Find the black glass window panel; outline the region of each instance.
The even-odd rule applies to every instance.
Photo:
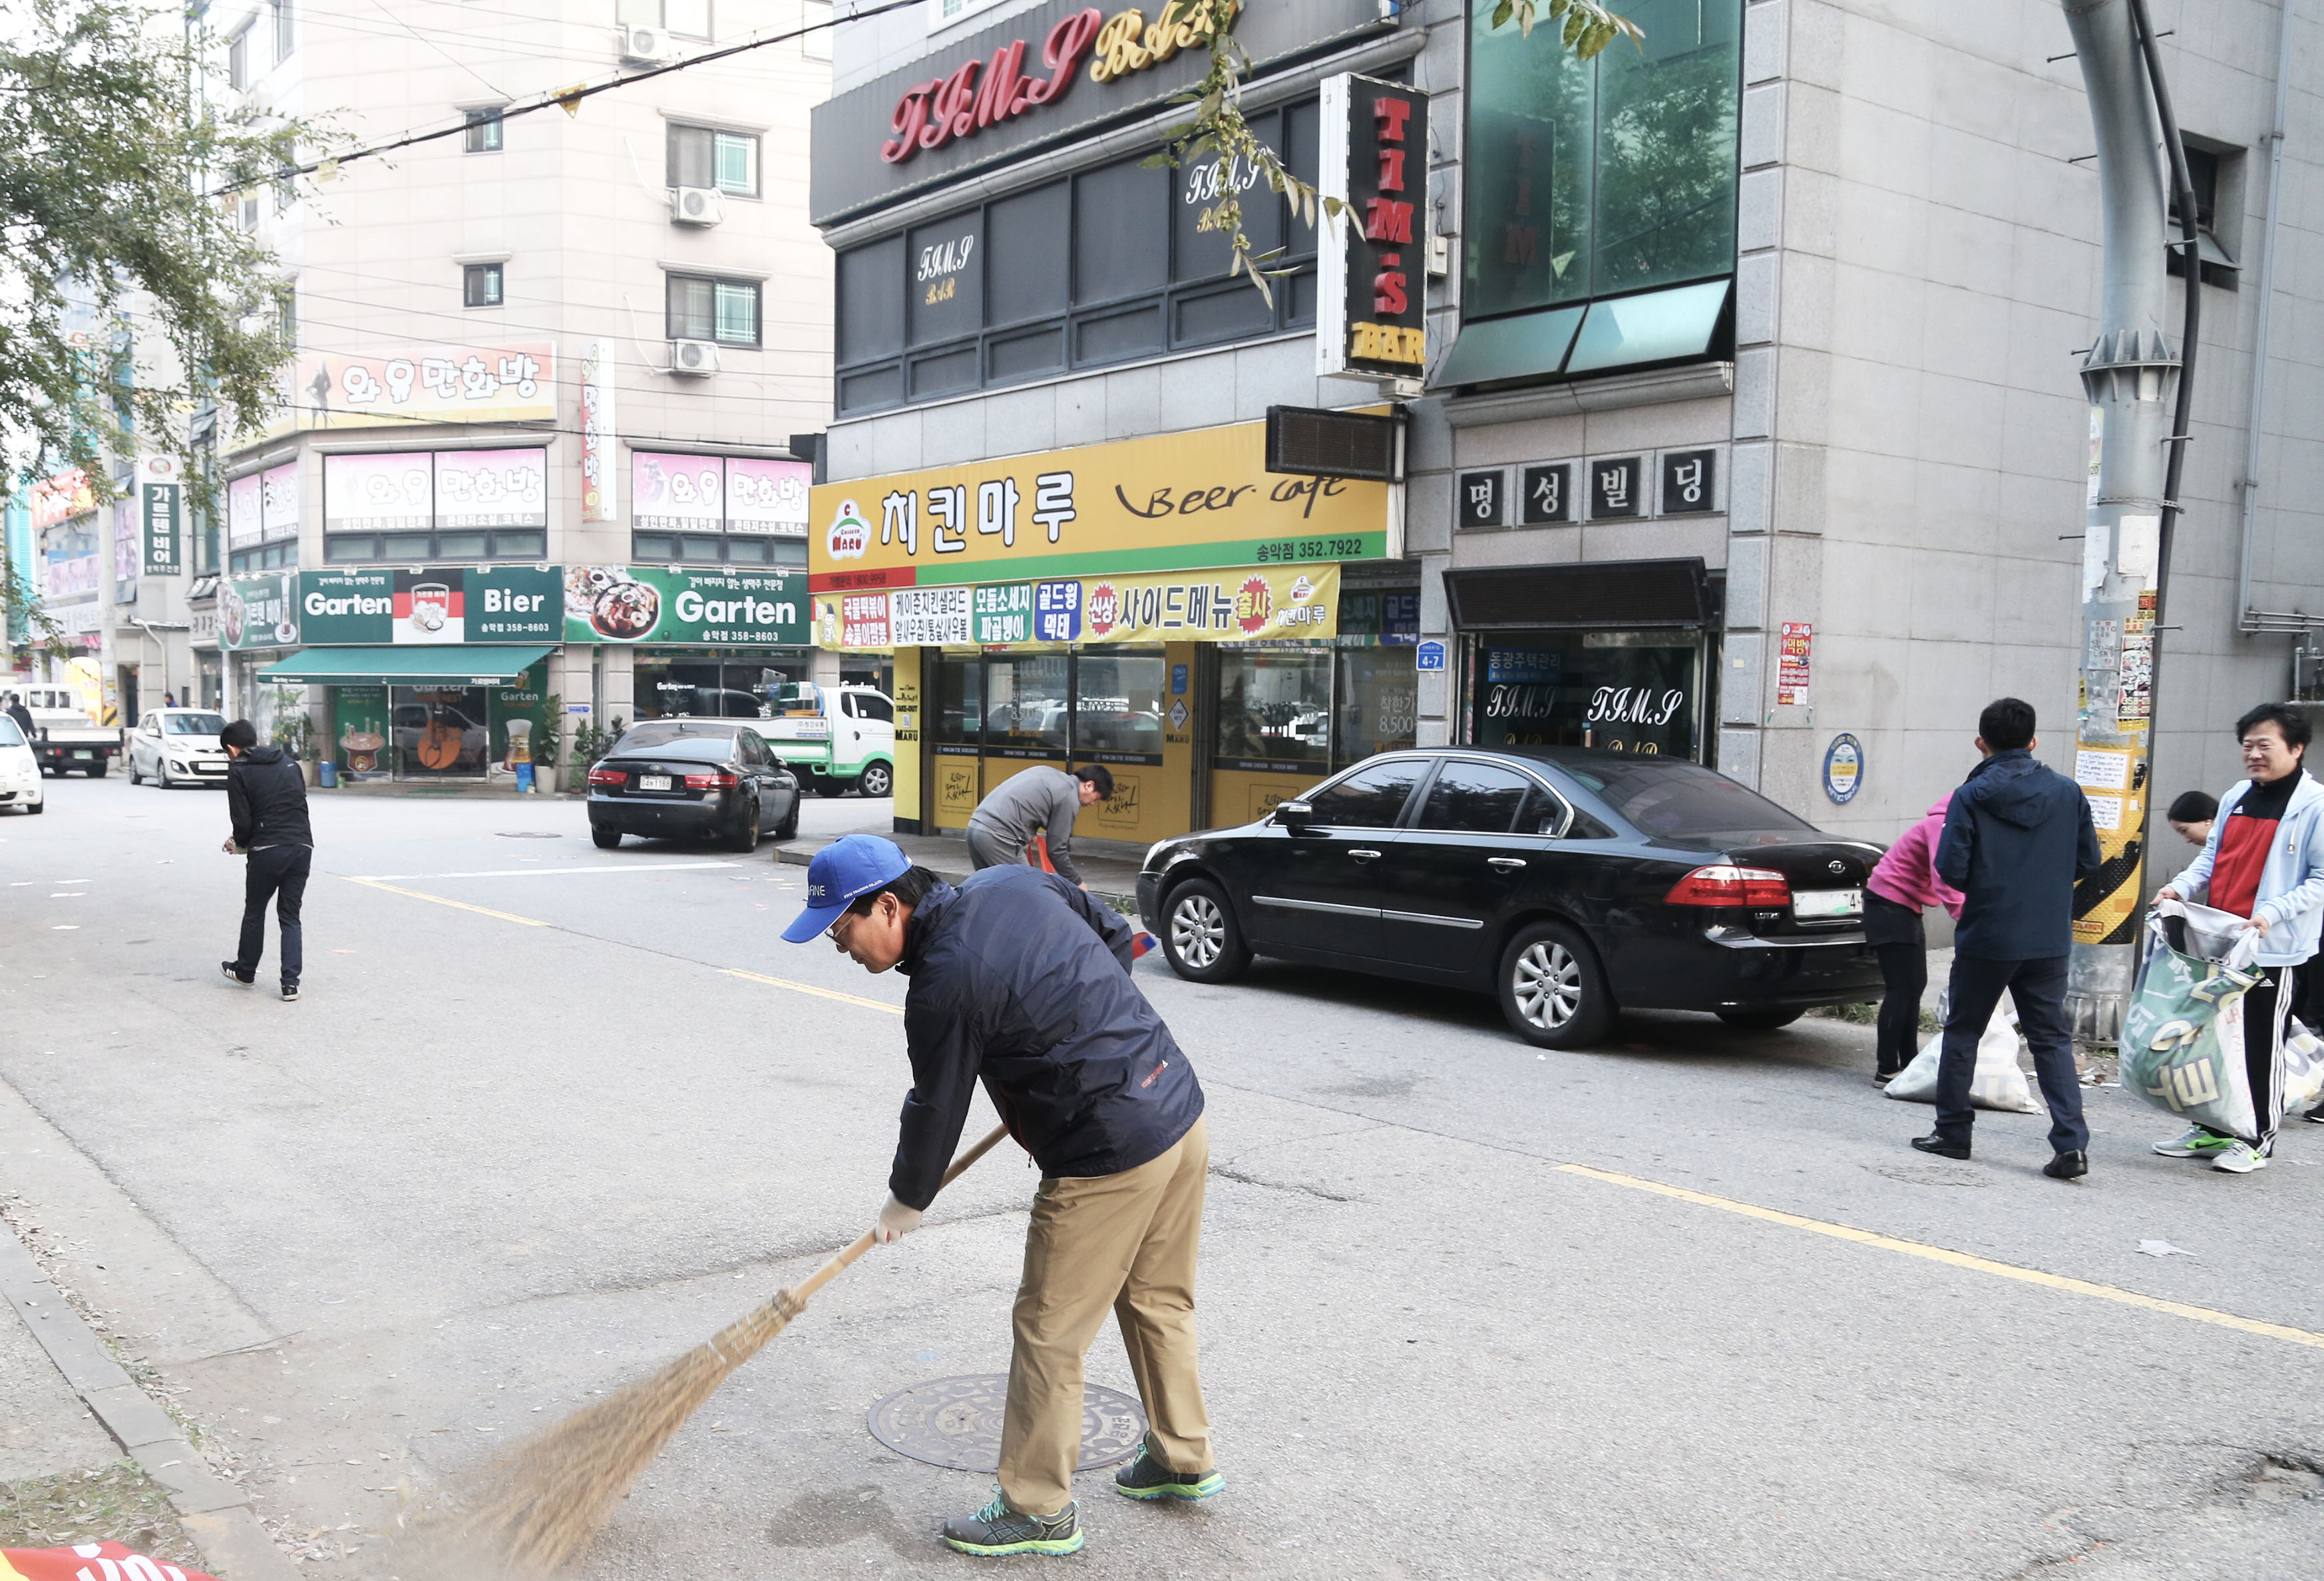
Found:
[[[1081,320],[1075,326],[1077,362],[1084,364],[1110,362],[1163,350],[1163,321],[1161,303],[1154,302],[1130,310]]]
[[[862,411],[893,405],[901,400],[901,364],[890,363],[869,371],[843,375],[839,380],[839,409],[844,412]]]
[[[496,558],[539,558],[546,555],[546,537],[544,531],[497,531],[492,537],[492,556]]]
[[[379,540],[376,537],[336,535],[326,538],[326,561],[336,563],[372,561],[379,558]]]
[[[1166,283],[1169,264],[1168,216],[1173,172],[1162,167],[1145,167],[1133,159],[1078,177],[1074,222],[1074,296],[1077,304],[1101,303],[1157,290]]]
[[[976,387],[978,381],[979,351],[972,345],[914,360],[911,365],[911,394],[916,400]]]
[[[985,221],[986,323],[998,326],[1062,315],[1067,308],[1070,288],[1070,187],[1062,181],[991,204]]]
[[[993,383],[1007,382],[1065,368],[1065,326],[1050,324],[1030,331],[992,336],[988,342],[987,377]]]
[[[1272,326],[1274,311],[1254,286],[1240,277],[1225,287],[1182,296],[1176,301],[1175,346],[1191,346],[1241,338],[1264,333]]]
[[[917,346],[933,345],[975,333],[983,323],[983,217],[981,209],[972,211],[914,228],[909,234],[907,249],[908,344]]]
[[[1320,104],[1312,102],[1285,111],[1284,142],[1280,151],[1291,174],[1312,187],[1317,182],[1320,161]],[[1315,251],[1316,227],[1302,214],[1290,217],[1287,243],[1290,256],[1311,256]]]
[[[1310,269],[1277,284],[1277,290],[1286,298],[1286,323],[1287,326],[1313,326],[1316,320],[1318,299],[1318,276]]]
[[[890,354],[901,350],[902,303],[904,282],[905,238],[899,234],[843,253],[838,259],[837,362],[844,366]]]
[[[1231,264],[1231,236],[1222,212],[1231,196],[1240,203],[1240,224],[1254,256],[1264,256],[1282,246],[1284,200],[1274,192],[1258,163],[1213,152],[1189,158],[1173,173],[1172,220],[1175,245],[1175,279],[1186,282],[1224,277]],[[1263,144],[1280,152],[1280,116],[1268,115],[1250,117],[1251,131]]]
[[[458,560],[483,559],[486,555],[488,538],[484,532],[446,532],[438,535],[438,550],[443,558]]]

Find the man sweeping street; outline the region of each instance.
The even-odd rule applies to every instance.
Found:
[[[793,943],[823,934],[870,972],[900,970],[910,978],[904,1020],[914,1084],[905,1098],[889,1195],[873,1233],[884,1244],[915,1229],[936,1190],[981,1079],[1010,1132],[1040,1165],[1018,1298],[996,1498],[945,1523],[944,1541],[971,1555],[1072,1554],[1084,1543],[1069,1484],[1080,1454],[1085,1355],[1110,1309],[1116,1316],[1150,1426],[1139,1455],[1115,1476],[1116,1491],[1135,1499],[1201,1499],[1220,1491],[1197,1368],[1194,1290],[1207,1163],[1203,1092],[1183,1052],[1130,976],[1132,930],[1122,917],[1058,876],[1024,866],[991,867],[954,886],[912,864],[891,841],[850,834],[817,853],[808,870],[808,905],[783,933]]]
[[[978,869],[1027,863],[1028,850],[1037,835],[1045,838],[1051,864],[1058,874],[1085,889],[1086,885],[1070,853],[1074,821],[1082,809],[1111,795],[1114,783],[1110,770],[1102,765],[1087,765],[1070,772],[1046,766],[1026,769],[1010,777],[979,803],[964,834],[971,859]]]

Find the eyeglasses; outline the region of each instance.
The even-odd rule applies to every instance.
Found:
[[[845,941],[853,923],[870,913],[860,913],[851,910],[844,913],[826,931],[826,937],[843,951],[846,948]]]

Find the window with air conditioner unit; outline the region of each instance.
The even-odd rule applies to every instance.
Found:
[[[668,130],[668,182],[674,188],[708,188],[740,197],[760,197],[760,138],[758,134],[674,124]]]
[[[627,27],[653,28],[681,38],[707,40],[713,37],[711,0],[617,0],[616,21]]]
[[[720,346],[755,348],[761,345],[761,285],[759,281],[670,274],[668,278],[667,337],[674,342],[690,341],[712,343]]]

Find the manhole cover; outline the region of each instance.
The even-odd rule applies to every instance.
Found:
[[[561,833],[549,832],[528,831],[520,832],[497,832],[498,837],[520,839],[549,839],[562,838]]]
[[[876,1402],[866,1422],[874,1439],[913,1460],[943,1467],[989,1474],[997,1472],[1007,1386],[1006,1375],[979,1375],[936,1380],[900,1391]],[[1142,1440],[1148,1425],[1138,1400],[1111,1388],[1085,1384],[1081,1453],[1077,1469],[1089,1470],[1117,1464],[1133,1456]]]

